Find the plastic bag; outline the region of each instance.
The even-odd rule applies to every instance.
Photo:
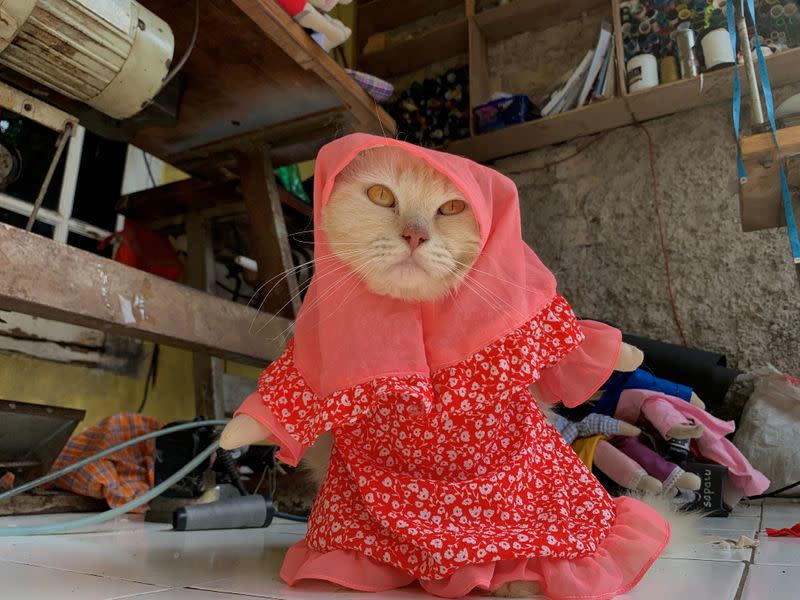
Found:
[[[770,492],[800,480],[800,386],[800,379],[781,373],[772,366],[752,372],[744,378],[753,380],[754,390],[746,404],[741,419],[741,424],[734,438],[734,443],[750,461],[752,465],[772,481]],[[800,486],[784,493],[793,496],[800,496]]]

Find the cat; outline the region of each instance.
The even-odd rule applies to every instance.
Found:
[[[435,301],[456,290],[465,278],[480,252],[480,239],[478,223],[463,195],[449,179],[418,158],[399,148],[385,147],[370,150],[360,155],[337,177],[329,202],[323,212],[322,228],[334,253],[360,275],[367,288],[376,293],[407,301]],[[328,431],[307,452],[303,464],[316,485],[320,486],[327,472],[333,436]],[[492,594],[499,597],[535,597],[540,589],[535,582],[509,582]]]
[[[477,221],[463,195],[448,178],[432,168],[422,160],[395,146],[372,149],[360,155],[338,175],[329,201],[323,212],[322,228],[334,253],[360,275],[368,289],[375,293],[409,301],[432,301],[440,299],[460,284],[477,258],[481,243]]]
[[[463,194],[451,180],[419,158],[400,148],[386,146],[371,149],[361,153],[336,177],[329,201],[322,211],[320,227],[333,254],[359,275],[365,286],[374,293],[409,302],[434,302],[456,292],[465,281],[481,250],[481,240],[478,222]],[[301,464],[316,486],[320,486],[326,476],[332,447],[332,436],[329,432],[322,435],[306,452]],[[238,447],[242,439],[259,439],[264,436],[260,424],[245,419],[222,434],[222,447]],[[497,597],[539,598],[540,588],[534,581],[508,582],[491,594]],[[635,369],[642,361],[641,351],[624,343],[616,368],[627,371]],[[690,521],[676,519],[668,500],[644,499],[676,525],[676,520],[688,530],[692,526]],[[536,384],[531,389],[536,398]]]

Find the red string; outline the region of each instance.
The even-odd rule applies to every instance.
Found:
[[[534,167],[529,168],[527,167],[516,170],[503,171],[509,173],[517,173],[533,171],[533,172],[545,170],[574,158],[607,136],[611,130],[607,130],[594,138],[582,146],[578,148],[571,154],[563,158]]]
[[[658,226],[661,251],[664,263],[668,293],[674,321],[683,345],[688,346],[686,337],[678,315],[677,305],[672,285],[672,281],[669,257],[665,239],[665,233],[660,208],[660,196],[655,165],[656,164],[655,157],[654,144],[649,130],[641,123],[636,122],[636,126],[640,128],[647,137],[649,162],[651,175],[651,184],[653,195],[653,200]]]

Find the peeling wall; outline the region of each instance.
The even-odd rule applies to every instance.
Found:
[[[731,364],[743,370],[769,363],[796,374],[800,372],[800,288],[792,265],[786,228],[748,233],[741,232],[734,143],[728,103],[693,110],[647,123],[655,144],[656,170],[678,314],[690,346],[726,353]],[[666,288],[666,278],[655,215],[646,138],[642,130],[633,126],[615,130],[577,157],[544,171],[530,171],[534,167],[570,155],[584,140],[499,161],[495,167],[509,174],[519,186],[524,236],[546,264],[556,273],[561,289],[581,315],[611,321],[626,332],[679,343]]]
[[[740,228],[736,148],[730,117],[730,104],[726,102],[647,122],[655,145],[656,170],[678,314],[690,346],[726,353],[730,364],[744,370],[770,363],[781,369],[800,375],[800,289],[791,260],[786,228],[744,234]],[[577,157],[546,170],[531,170],[569,155],[590,140],[584,139],[499,161],[494,166],[509,175],[519,186],[524,236],[558,278],[561,289],[581,315],[611,321],[626,332],[680,343],[666,289],[666,278],[655,215],[646,137],[642,130],[633,126],[612,131]],[[595,14],[539,32],[521,34],[489,47],[491,89],[528,94],[535,98],[595,44],[602,15]],[[797,86],[776,91],[777,100],[800,90]]]

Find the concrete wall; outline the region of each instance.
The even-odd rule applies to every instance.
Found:
[[[735,150],[728,103],[675,115],[648,123],[655,144],[656,172],[679,317],[690,346],[724,352],[732,364],[744,370],[767,363],[796,374],[800,372],[800,289],[790,258],[786,228],[744,234],[740,228]],[[562,290],[580,314],[612,321],[627,332],[679,343],[668,298],[665,273],[656,222],[645,135],[638,127],[627,127],[612,132],[577,157],[543,172],[529,169],[571,154],[584,140],[500,161],[494,166],[510,175],[519,187],[524,237],[556,274]]]
[[[786,229],[744,233],[740,229],[735,139],[732,132],[730,104],[726,102],[646,123],[655,143],[656,169],[678,313],[690,346],[724,352],[732,364],[744,370],[767,363],[800,374],[800,287],[792,267]],[[613,131],[577,157],[545,171],[531,169],[570,154],[586,139],[500,161],[494,166],[512,177],[519,186],[524,236],[557,275],[562,290],[581,314],[612,321],[627,332],[679,343],[666,288],[666,280],[655,215],[646,137],[640,128],[628,127]],[[489,47],[491,89],[528,94],[536,100],[556,78],[594,45],[602,15],[595,14],[539,32],[521,34]],[[800,89],[777,91],[778,99]]]

